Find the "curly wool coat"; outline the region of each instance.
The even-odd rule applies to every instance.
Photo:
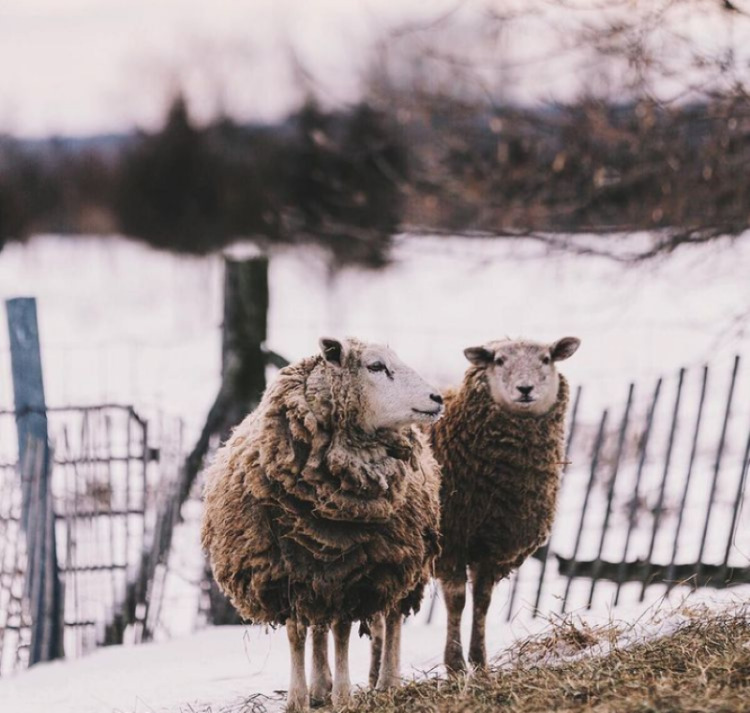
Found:
[[[417,609],[438,552],[439,500],[439,471],[423,435],[413,427],[369,435],[357,426],[362,406],[355,376],[358,355],[355,348],[342,369],[330,369],[319,355],[283,369],[265,394],[258,408],[239,425],[227,443],[218,452],[207,476],[201,544],[208,553],[215,579],[245,620],[280,625],[290,618],[309,624],[329,623],[335,619],[368,622],[376,613],[399,606],[404,614]]]
[[[493,401],[483,367],[469,367],[460,389],[444,394],[445,414],[432,428],[431,439],[434,453],[442,469],[441,498],[441,516],[442,550],[436,569],[438,577],[444,581],[465,579],[467,565],[471,570],[480,564],[496,582],[506,576],[547,540],[555,513],[560,478],[564,457],[564,430],[569,391],[567,381],[561,376],[556,404],[544,416],[518,415],[509,412]]]

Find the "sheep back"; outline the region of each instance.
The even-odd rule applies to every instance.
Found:
[[[207,474],[202,539],[216,580],[244,619],[257,623],[282,624],[290,617],[311,624],[341,619],[368,621],[374,614],[399,605],[404,613],[417,609],[438,550],[439,504],[439,471],[424,436],[413,429],[373,437],[339,427],[348,420],[334,416],[338,406],[323,377],[322,359],[315,357],[283,369],[266,392],[258,408],[240,424],[226,444],[220,448]]]

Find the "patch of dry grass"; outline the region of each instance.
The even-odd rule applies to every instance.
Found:
[[[520,642],[504,655],[501,666],[481,676],[461,677],[452,681],[437,678],[409,684],[389,694],[366,692],[355,697],[345,711],[349,713],[394,713],[401,710],[410,713],[480,713],[499,711],[531,713],[552,711],[573,712],[661,713],[750,712],[750,608],[719,614],[698,610],[682,612],[688,619],[676,631],[663,637],[622,645],[621,632],[613,627],[592,628],[565,621],[543,636]],[[604,647],[608,653],[586,655]]]
[[[272,696],[268,696],[263,694],[254,694],[229,704],[219,706],[207,705],[192,706],[192,705],[181,706],[178,713],[273,713],[284,710],[285,692],[278,692]]]

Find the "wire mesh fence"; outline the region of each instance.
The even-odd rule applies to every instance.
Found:
[[[156,625],[161,593],[159,582],[167,548],[157,546],[170,536],[177,516],[176,496],[183,453],[181,422],[160,419],[155,425],[142,419],[131,406],[109,405],[59,408],[47,410],[52,449],[34,442],[19,469],[16,438],[0,437],[0,526],[3,535],[0,547],[0,675],[27,665],[37,630],[48,633],[58,627],[65,656],[79,656],[100,645],[148,640]],[[39,619],[50,614],[50,591],[38,591],[37,573],[52,562],[56,571],[46,573],[46,588],[59,581],[60,620],[47,627],[40,627]],[[45,467],[43,455],[48,452],[50,496],[44,504],[35,495]],[[14,412],[0,410],[0,435],[14,429]],[[56,558],[43,558],[40,553],[44,547],[53,548]],[[24,512],[23,502],[29,502],[28,513]]]
[[[9,467],[5,464],[0,464],[0,674],[15,670],[27,664],[31,632],[31,620],[27,588],[27,541],[21,528],[22,502],[22,482],[15,466]],[[29,476],[24,473],[24,480],[29,480]]]

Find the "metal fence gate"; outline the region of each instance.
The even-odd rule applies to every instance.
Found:
[[[44,469],[45,444],[30,441],[27,451],[32,454],[20,468],[15,438],[9,432],[15,429],[14,412],[0,410],[0,675],[28,664],[38,618],[50,615],[55,578],[60,584],[61,620],[41,629],[47,637],[58,630],[66,657],[81,655],[100,645],[148,640],[152,636],[159,614],[166,548],[161,545],[170,537],[177,515],[177,494],[183,454],[181,422],[159,419],[158,428],[151,426],[130,406],[110,404],[94,406],[47,409],[51,446],[50,498],[45,501],[36,496]],[[58,572],[38,573],[50,560],[43,556],[44,549],[55,546]],[[27,514],[23,512],[23,501],[30,502]]]

